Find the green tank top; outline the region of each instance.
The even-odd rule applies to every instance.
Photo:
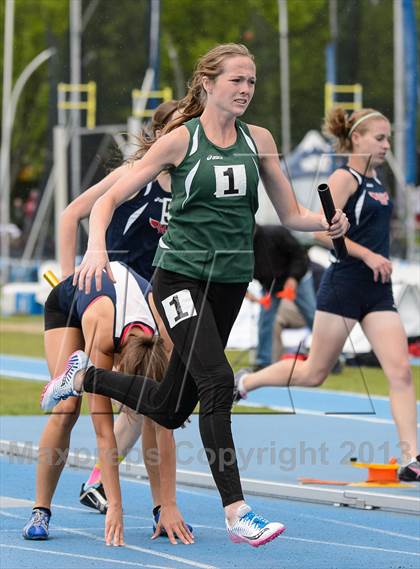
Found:
[[[190,132],[190,140],[186,156],[178,167],[171,169],[172,200],[169,211],[170,217],[167,231],[160,241],[153,264],[158,267],[197,279],[226,283],[249,282],[253,277],[254,261],[253,246],[254,217],[258,207],[259,160],[255,144],[250,135],[247,125],[236,120],[237,141],[227,148],[220,148],[207,139],[199,118],[195,118],[184,124]]]

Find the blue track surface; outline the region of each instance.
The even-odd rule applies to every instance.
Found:
[[[266,405],[285,410],[286,414],[279,416],[253,415],[233,416],[233,426],[240,467],[244,477],[285,482],[296,482],[298,477],[308,477],[349,481],[363,481],[366,473],[348,466],[351,457],[356,457],[363,462],[387,462],[391,456],[400,456],[394,423],[391,416],[389,402],[386,397],[373,397],[311,389],[264,388],[253,392],[248,399],[249,404]],[[178,468],[208,471],[207,461],[201,453],[202,446],[197,427],[192,426],[177,431]],[[29,432],[31,442],[36,445],[46,419],[23,417],[18,421],[14,418],[3,418],[1,438],[27,442]],[[44,359],[2,356],[1,373],[5,375],[35,376],[48,378],[48,373]],[[90,421],[86,416],[77,425],[72,438],[72,449],[96,448]],[[414,490],[404,489],[404,493],[412,494]],[[368,371],[366,381],[369,386]]]
[[[215,567],[224,569],[254,567],[265,569],[281,567],[305,569],[310,568],[407,569],[419,567],[420,557],[419,519],[412,516],[373,511],[365,511],[254,497],[251,501],[254,509],[271,519],[279,519],[286,524],[287,530],[280,538],[257,550],[233,544],[227,539],[218,495],[214,491],[178,489],[178,501],[185,518],[195,527],[196,544],[171,546],[163,537],[151,543],[150,498],[147,484],[126,480],[122,481],[124,500],[126,548],[105,547],[103,540],[104,516],[78,506],[77,492],[87,473],[74,469],[65,469],[54,500],[51,528],[51,539],[45,542],[27,542],[19,534],[29,514],[34,492],[35,467],[30,464],[11,464],[3,458],[0,462],[1,474],[1,495],[28,501],[19,504],[4,500],[1,509],[1,569],[50,567],[71,568],[75,566],[97,568],[125,566],[159,568]]]
[[[410,515],[402,515],[381,511],[368,511],[257,497],[248,498],[254,509],[266,517],[284,522],[288,530],[279,538],[259,550],[232,544],[226,537],[220,499],[215,491],[178,487],[178,502],[184,516],[195,528],[196,544],[172,546],[164,539],[151,542],[151,503],[148,485],[142,481],[122,480],[125,518],[125,548],[106,548],[102,540],[104,517],[79,505],[78,496],[80,486],[86,477],[86,471],[70,468],[64,470],[54,501],[50,540],[46,542],[28,542],[21,538],[21,530],[29,515],[35,491],[35,465],[3,457],[0,461],[1,569],[21,567],[102,567],[146,567],[163,568],[200,567],[273,569],[279,567],[313,568],[407,569],[420,567],[420,519]],[[299,476],[359,481],[366,477],[365,471],[348,466],[349,456],[358,456],[359,460],[382,463],[392,455],[400,456],[387,398],[372,398],[312,390],[263,389],[253,393],[249,402],[294,410],[296,414],[233,416],[232,423],[242,477],[296,483]],[[196,416],[189,426],[176,432],[178,467],[184,470],[209,472],[202,449]],[[1,417],[0,438],[36,444],[48,417]],[[81,416],[72,434],[71,450],[94,454],[96,445],[90,418]],[[47,372],[43,361],[19,358],[15,363],[12,359],[2,362],[2,372],[21,366],[15,373],[41,376]],[[418,484],[408,488],[380,490],[406,496],[419,496]],[[142,459],[136,449],[128,457],[136,462]],[[349,415],[327,415],[331,411],[351,413]]]
[[[366,478],[366,471],[348,466],[350,457],[357,456],[360,461],[377,462],[386,462],[390,455],[399,455],[394,425],[390,424],[374,423],[328,416],[297,415],[245,415],[233,416],[232,424],[241,475],[245,477],[278,482],[297,483],[298,476],[359,482]],[[198,416],[192,416],[192,422],[184,429],[178,429],[175,433],[177,445],[177,468],[189,471],[209,472],[198,429]],[[46,420],[47,416],[1,417],[0,439],[20,441],[36,447]],[[71,450],[78,454],[96,456],[96,443],[90,417],[81,416],[73,431],[71,441]],[[419,496],[418,485],[411,485],[408,489],[380,489],[381,493],[386,492],[411,496]],[[132,462],[143,462],[138,446],[127,457]]]
[[[50,378],[47,365],[44,359],[19,356],[9,356],[11,355],[0,354],[0,369],[1,375],[14,378],[44,381],[48,381]]]

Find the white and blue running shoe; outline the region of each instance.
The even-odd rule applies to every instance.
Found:
[[[49,535],[49,528],[50,514],[43,510],[34,507],[31,516],[28,522],[23,529],[23,534],[24,539],[31,540],[44,540],[48,539]]]
[[[281,534],[286,529],[283,524],[276,522],[269,522],[263,518],[255,514],[248,505],[244,504],[238,510],[238,519],[231,527],[226,519],[226,526],[229,537],[234,543],[246,543],[254,547],[258,547],[271,541]]]
[[[81,396],[81,392],[76,391],[74,388],[74,380],[75,376],[78,371],[84,370],[93,365],[88,356],[83,351],[79,350],[72,354],[68,359],[64,373],[53,379],[46,384],[41,394],[40,403],[41,408],[45,411],[50,410],[62,400],[66,399],[71,396]]]

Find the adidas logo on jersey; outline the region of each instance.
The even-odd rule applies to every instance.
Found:
[[[207,160],[221,160],[223,159],[222,156],[214,155],[209,155],[208,157],[207,155]]]

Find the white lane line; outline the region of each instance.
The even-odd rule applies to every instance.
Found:
[[[31,547],[20,546],[5,544],[0,544],[0,546],[4,548],[28,551],[39,554],[48,554],[69,557],[79,559],[83,559],[108,563],[132,566],[143,567],[150,569],[176,569],[171,567],[133,562],[94,556],[71,553],[48,549]]]
[[[402,554],[404,555],[420,557],[420,553],[377,547],[335,542],[287,536],[283,534],[280,539],[282,540],[297,541],[322,545],[327,545],[337,547],[349,548],[373,551],[378,551],[387,553]],[[206,528],[221,531],[226,531],[225,528],[210,526],[203,526],[195,524],[196,527]],[[136,551],[140,551],[149,553],[150,550],[146,550],[135,546],[126,546],[125,547]],[[0,513],[7,516],[21,519],[22,517],[0,511]],[[218,568],[206,565],[201,565],[201,567],[211,569],[216,569]],[[73,532],[90,537],[91,536],[82,532]],[[95,541],[103,541],[102,539],[92,536]]]
[[[311,395],[314,393],[322,398],[323,394],[341,397],[350,398],[366,399],[368,393],[360,393],[349,391],[342,391],[326,389],[321,389],[316,391],[312,388],[298,387],[300,388],[295,388],[296,390],[294,393],[302,392]],[[376,400],[383,401],[389,401],[389,397],[385,396],[376,395],[372,395],[371,398],[374,402]]]
[[[220,502],[220,497],[216,494],[214,490],[209,488],[203,489],[207,491],[201,492],[192,490],[188,490],[182,487],[182,482],[177,487],[177,493],[181,493],[194,496],[206,497],[219,500]],[[144,485],[150,487],[149,482],[145,482],[132,478],[125,477],[124,473],[120,474],[120,476],[124,481],[137,484]]]
[[[90,531],[98,531],[103,532],[103,527],[92,526],[90,527],[70,528],[79,531],[89,530]],[[124,530],[136,530],[151,529],[151,524],[146,526],[130,526],[124,525]],[[0,533],[16,533],[16,529],[0,528]],[[67,528],[60,528],[56,530],[59,532],[62,531],[67,531]],[[54,526],[54,532],[56,529]]]
[[[33,501],[29,500],[24,500],[1,496],[0,499],[0,508],[6,508],[10,507],[14,508],[19,507],[30,507],[32,510]],[[52,509],[60,509],[92,515],[96,514],[92,511],[88,511],[86,507],[83,508],[79,507],[66,506],[58,504],[53,502],[51,506]],[[124,519],[129,518],[148,521],[151,520],[151,516],[141,516],[126,514],[124,514]],[[128,482],[139,482],[135,480],[127,479]],[[3,512],[5,516],[9,515],[5,512]],[[16,502],[16,505],[13,503]]]
[[[0,514],[6,517],[8,517],[21,520],[25,520],[28,518],[21,516],[20,516],[3,511],[5,510],[0,510]]]
[[[326,518],[315,516],[314,515],[300,514],[301,517],[309,518],[317,520],[355,528],[388,535],[400,538],[412,540],[416,541],[420,541],[420,538],[415,536],[410,535],[372,527],[359,524]]]
[[[7,361],[22,363],[21,362],[34,365],[44,364],[47,365],[46,363],[46,359],[44,358],[31,357],[27,356],[19,355],[5,354],[1,353],[0,356],[0,360]],[[43,333],[42,329],[40,333]]]
[[[368,416],[361,414],[347,414],[342,412],[335,414],[331,412],[325,413],[327,412],[306,409],[302,408],[295,408],[294,410],[291,408],[272,405],[252,404],[247,404],[247,406],[257,407],[265,407],[275,411],[292,415],[307,415],[327,418],[348,420],[366,422],[376,424],[384,424],[395,425],[394,421],[390,419]],[[417,427],[420,428],[420,423],[417,423]],[[241,406],[246,404],[241,402]],[[372,415],[376,415],[373,412]]]
[[[6,379],[9,378],[27,380],[39,382],[44,381],[42,382],[49,381],[50,376],[43,374],[29,373],[21,371],[15,371],[2,368],[0,371],[0,376]]]
[[[215,566],[201,563],[177,556],[155,551],[151,549],[127,544],[124,545],[125,549],[146,553],[152,556],[167,559],[172,562],[175,562],[201,569],[219,569]],[[58,530],[71,534],[87,537],[94,541],[104,542],[104,539],[93,534],[88,533],[70,528],[66,528],[61,526],[53,526]],[[0,510],[0,514],[12,518],[21,520],[26,518]]]
[[[61,505],[54,503],[52,505],[52,510],[55,509],[60,509],[83,513],[88,514],[88,513],[92,515],[96,513],[93,513],[95,512],[89,511],[85,508],[80,508],[68,506]],[[145,520],[150,521],[151,517],[142,516],[127,514],[123,514],[124,519],[128,519],[129,518],[139,520]]]
[[[16,508],[25,507],[25,508],[33,505],[33,502],[29,500],[16,498],[5,496],[0,496],[0,508]]]
[[[183,563],[187,565],[201,569],[217,569],[217,566],[209,565],[190,560],[185,558],[172,555],[161,552],[157,552],[148,548],[144,548],[137,546],[133,545],[125,544],[124,548],[130,550],[145,553],[166,559],[173,562]],[[72,534],[84,536],[88,537],[95,541],[104,542],[104,539],[92,534],[89,534],[83,531],[76,531],[70,528],[65,528],[61,527],[60,529]]]
[[[285,536],[282,535],[281,539],[284,539],[292,541],[297,541],[325,545],[355,549],[377,551],[396,554],[400,555],[404,555],[420,557],[420,553],[415,552],[411,552],[400,550],[390,549],[378,547],[358,545],[354,544],[348,544],[318,540],[301,538]]]

